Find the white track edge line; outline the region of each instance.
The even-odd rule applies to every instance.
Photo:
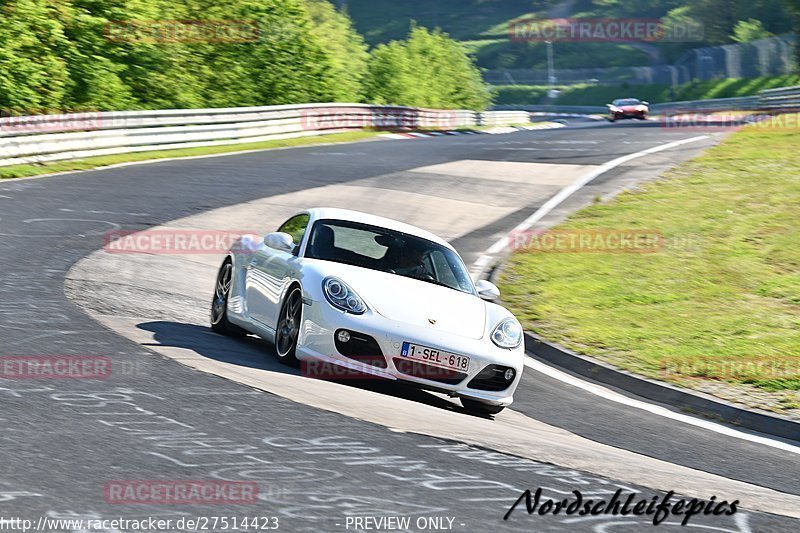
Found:
[[[555,368],[540,362],[526,355],[526,366],[553,378],[614,402],[620,403],[674,420],[736,438],[769,446],[800,455],[800,447],[794,446],[785,442],[743,432],[717,423],[678,413],[650,403],[630,398],[572,376]],[[599,176],[631,160],[686,144],[710,138],[707,134],[653,147],[606,162],[571,185],[564,188],[525,220],[513,229],[512,232],[524,231],[540,220],[575,192]],[[473,271],[480,275],[493,256],[505,250],[508,243],[507,236],[494,243],[473,265]]]
[[[800,455],[800,447],[792,445],[786,442],[744,432],[721,424],[672,411],[666,408],[643,401],[631,398],[598,385],[593,384],[550,366],[526,355],[525,366],[543,374],[611,401],[646,411],[653,414],[719,433],[720,434],[772,447]]]
[[[510,233],[525,231],[540,220],[569,197],[580,189],[599,176],[629,161],[648,155],[709,138],[708,134],[694,137],[657,146],[648,149],[623,156],[607,162],[603,164],[574,183],[562,189],[525,220],[514,228]],[[491,260],[492,256],[505,250],[508,244],[508,236],[506,235],[487,249],[485,253],[478,258],[473,265],[473,271],[479,276]]]

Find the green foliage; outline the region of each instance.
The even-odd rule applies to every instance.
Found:
[[[737,23],[733,30],[733,34],[732,39],[737,42],[744,43],[772,36],[772,34],[765,29],[763,23],[759,20],[752,19],[742,20]]]
[[[0,108],[15,111],[30,109],[42,111],[59,108],[68,91],[69,79],[67,66],[64,56],[70,52],[70,43],[66,37],[58,12],[60,4],[43,0],[20,0],[2,5],[0,13],[3,23],[0,27]]]
[[[601,57],[603,67],[632,66],[648,65],[649,59],[644,51],[628,44],[592,42],[558,42],[553,44],[557,67],[558,69],[577,68],[596,66],[597,57]],[[478,47],[471,43],[478,66],[487,69],[547,69],[547,55],[545,42],[513,43],[506,40],[495,40],[493,41],[478,41],[482,44]]]
[[[335,101],[365,101],[367,90],[368,64],[373,63],[363,38],[355,31],[348,16],[336,9],[329,0],[4,0],[0,5],[4,25],[0,28],[0,108],[7,112],[38,113],[46,111],[221,107]],[[409,62],[401,72],[386,71],[382,75],[393,91],[379,94],[383,102],[395,103],[394,95],[413,95],[403,100],[457,106],[486,105],[486,91],[469,57],[444,35],[417,30],[414,38],[401,45]],[[424,88],[410,73],[425,72],[432,84]],[[186,33],[195,28],[192,39]],[[403,90],[404,83],[415,87]]]
[[[347,102],[358,102],[363,100],[364,96],[363,84],[367,71],[367,66],[369,59],[369,52],[363,38],[354,28],[350,19],[344,14],[336,10],[328,0],[306,0],[307,8],[314,23],[316,33],[327,38],[326,49],[330,57],[333,80],[333,88],[335,100]]]
[[[393,41],[385,45],[379,45],[374,51],[369,66],[367,93],[370,99],[378,103],[392,103],[411,106],[451,109],[455,108],[482,109],[490,103],[490,94],[477,69],[463,47],[441,31],[429,31],[423,28],[413,28],[406,41]]]
[[[439,28],[468,45],[480,68],[491,69],[544,69],[546,58],[541,43],[511,42],[508,37],[509,22],[522,17],[549,18],[631,18],[662,19],[666,27],[703,26],[705,34],[698,40],[690,42],[614,43],[556,43],[556,68],[579,68],[625,66],[642,66],[674,62],[682,53],[692,48],[734,42],[737,23],[751,19],[760,21],[765,31],[775,35],[785,34],[793,30],[800,35],[800,0],[576,0],[569,2],[552,0],[346,0],[356,26],[373,45],[404,37],[412,19],[427,27]],[[792,8],[796,14],[793,27]]]

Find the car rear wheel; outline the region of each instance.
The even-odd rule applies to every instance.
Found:
[[[282,306],[279,319],[276,330],[275,343],[276,350],[279,360],[287,364],[293,365],[297,364],[296,352],[302,318],[302,290],[298,287],[294,287],[289,292]]]
[[[230,336],[243,336],[247,334],[245,330],[233,324],[228,320],[227,313],[227,305],[232,285],[233,277],[233,265],[231,259],[226,259],[221,266],[217,277],[214,294],[211,307],[211,327],[213,331],[220,334]]]
[[[466,410],[479,415],[495,415],[504,410],[505,406],[492,405],[486,404],[478,401],[465,398],[461,398],[460,400],[463,406]]]

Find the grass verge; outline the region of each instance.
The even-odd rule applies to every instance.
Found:
[[[511,256],[500,281],[505,300],[527,329],[579,352],[649,377],[707,391],[769,397],[769,409],[800,411],[800,376],[800,149],[800,132],[767,128],[764,124],[746,127],[713,149],[638,190],[623,193],[611,202],[595,204],[577,213],[556,229],[564,232],[645,230],[663,235],[663,248],[653,253],[546,253],[539,251],[516,252]]]
[[[216,146],[184,148],[90,157],[82,159],[35,164],[23,164],[4,167],[0,167],[0,179],[9,179],[61,172],[85,170],[128,162],[220,154],[250,150],[282,148],[356,141],[374,137],[384,132],[374,131],[356,131],[326,135],[270,140],[261,142]]]

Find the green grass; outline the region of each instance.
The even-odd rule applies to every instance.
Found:
[[[0,167],[0,179],[9,179],[61,172],[84,170],[128,162],[219,154],[251,150],[270,149],[356,141],[374,137],[382,132],[370,131],[356,131],[318,136],[271,140],[260,142],[218,146],[199,147],[141,152],[135,153],[90,157],[82,159],[36,164],[23,164],[4,167]]]
[[[605,85],[578,85],[557,87],[563,92],[555,102],[558,105],[589,105],[602,106],[616,98],[633,97],[655,103],[674,101],[735,97],[755,95],[761,90],[778,87],[800,85],[800,75],[786,75],[745,79],[746,78],[711,80],[702,82],[696,81],[675,87],[671,93],[668,85],[662,84],[628,85],[628,84],[609,86]],[[495,104],[541,104],[548,87],[539,85],[494,86]]]
[[[753,385],[765,391],[800,391],[800,149],[800,131],[751,126],[734,134],[727,141],[637,191],[626,192],[607,204],[597,203],[577,213],[558,228],[564,230],[586,229],[603,230],[643,229],[662,233],[666,244],[662,251],[646,254],[516,252],[510,259],[500,281],[505,300],[527,329],[574,350],[640,374],[694,387],[697,380]],[[800,408],[796,392],[782,407]]]

